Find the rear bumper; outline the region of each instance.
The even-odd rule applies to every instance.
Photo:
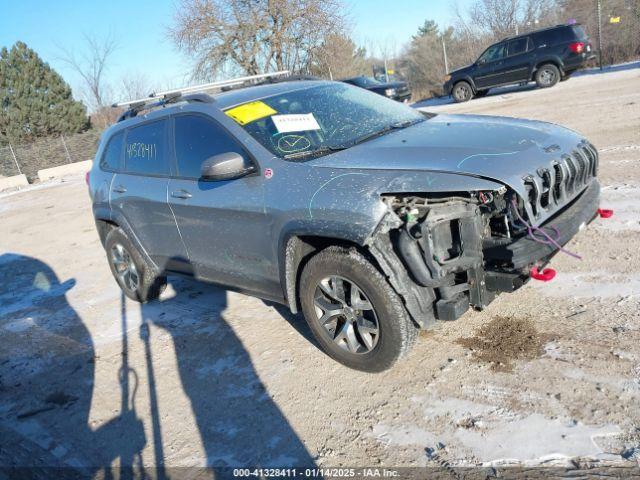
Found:
[[[536,242],[528,237],[522,237],[509,244],[484,249],[484,258],[487,263],[487,270],[521,270],[528,267],[537,262],[543,261],[554,255],[558,250],[555,246]],[[566,208],[557,215],[545,223],[542,227],[554,227],[559,233],[558,244],[564,245],[584,226],[592,221],[596,216],[599,205],[600,187],[598,180],[594,178],[587,188]]]

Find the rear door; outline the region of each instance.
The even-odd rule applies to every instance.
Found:
[[[506,51],[506,43],[500,43],[490,47],[481,55],[476,64],[476,68],[473,79],[477,88],[489,88],[498,85],[502,83],[502,67],[503,61]]]
[[[528,53],[529,49],[529,37],[523,37],[512,40],[507,43],[507,47],[506,56],[503,61],[502,70],[502,83],[516,83],[529,80],[531,68],[531,55]]]
[[[115,175],[111,183],[111,204],[115,218],[123,217],[135,236],[152,260],[162,269],[181,271],[187,260],[186,251],[179,235],[175,221],[167,201],[167,188],[171,171],[168,135],[169,121],[162,119],[141,124],[128,129],[125,137],[123,170]]]
[[[278,291],[279,286],[271,281],[271,259],[269,231],[264,209],[264,180],[259,173],[231,180],[207,181],[200,179],[201,164],[208,158],[221,153],[235,152],[255,162],[241,145],[214,118],[198,113],[186,113],[173,117],[176,166],[176,174],[169,182],[169,203],[174,214],[196,276],[202,279],[258,293],[270,295]]]

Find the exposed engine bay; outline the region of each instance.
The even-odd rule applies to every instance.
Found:
[[[562,247],[579,229],[595,217],[599,192],[599,184],[595,179],[587,187],[542,226],[536,226],[519,195],[506,187],[496,190],[436,195],[406,194],[384,195],[383,200],[390,212],[374,237],[370,248],[391,282],[400,292],[415,320],[424,327],[436,320],[457,320],[470,306],[483,310],[500,292],[513,292],[529,280],[531,269],[546,264],[558,250],[576,256]]]

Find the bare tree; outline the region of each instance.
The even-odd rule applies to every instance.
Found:
[[[84,83],[85,93],[87,97],[86,100],[90,107],[97,108],[102,107],[107,105],[108,101],[109,88],[105,79],[105,75],[110,58],[117,48],[117,42],[111,35],[102,40],[86,34],[82,34],[86,45],[79,55],[76,51],[62,49],[63,54],[60,58],[79,75]]]
[[[369,70],[366,60],[366,50],[361,47],[357,47],[355,43],[347,36],[335,34],[329,34],[321,45],[313,54],[313,59],[309,67],[309,70],[311,74],[333,79],[340,79],[367,73]]]
[[[148,77],[140,72],[134,72],[126,75],[121,78],[120,81],[118,98],[122,100],[133,100],[149,96],[157,87],[152,85]]]
[[[466,37],[485,38],[490,41],[494,41],[548,25],[559,23],[558,15],[559,9],[557,0],[476,0],[470,6],[466,13],[462,13],[457,5],[453,7],[456,17],[456,29],[465,33]]]
[[[175,13],[173,26],[170,33],[177,46],[195,60],[194,78],[209,79],[229,70],[250,74],[264,73],[270,70],[306,70],[313,58],[313,54],[329,34],[342,33],[345,29],[345,18],[340,14],[341,0],[181,0]]]

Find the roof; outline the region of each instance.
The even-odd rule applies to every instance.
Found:
[[[552,30],[559,28],[580,26],[579,22],[572,24],[559,24],[554,26],[546,27],[541,29],[529,31],[521,34],[503,38],[500,42],[510,40],[512,40],[537,34]]]
[[[277,95],[288,92],[306,89],[324,85],[328,85],[335,82],[320,80],[296,80],[294,81],[284,81],[264,84],[240,88],[218,93],[213,96],[215,100],[214,105],[223,110],[238,105]]]

